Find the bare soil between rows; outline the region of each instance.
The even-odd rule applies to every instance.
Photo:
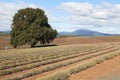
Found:
[[[41,74],[35,75],[35,76],[32,76],[24,79],[24,80],[36,80],[37,78],[42,77],[53,73],[59,70],[64,70],[72,67],[79,64],[81,64],[96,59],[97,57],[92,58],[87,60],[83,60],[83,61],[81,61],[71,64],[67,66],[64,66],[60,68],[57,68],[58,69],[52,70],[52,71],[45,72]],[[6,77],[7,78],[7,77],[15,76],[16,75],[16,76],[19,75],[23,73],[24,74],[24,72],[32,71],[32,70],[36,70],[39,69],[40,67],[37,68],[32,68],[32,69],[24,70],[24,71],[21,71],[17,73],[14,73],[10,75],[6,75],[6,76],[1,76],[1,79]],[[100,51],[100,52],[104,52],[104,51]],[[41,66],[41,67],[44,67],[44,66]],[[82,55],[81,57],[83,57]],[[80,58],[79,56],[78,58]],[[88,54],[91,55],[91,54]],[[97,53],[98,53],[98,52]],[[99,57],[99,56],[98,56]],[[65,60],[66,61],[66,60]],[[51,64],[50,65],[51,65]]]
[[[114,75],[119,74],[120,76],[120,56],[118,56],[112,59],[108,60],[107,60],[100,64],[98,64],[91,68],[89,68],[85,70],[75,74],[71,75],[68,79],[69,80],[99,80],[98,78],[100,78],[100,77],[108,75],[110,72],[116,74]],[[112,74],[111,76],[113,76]],[[100,79],[101,80],[103,79]]]
[[[23,71],[21,71],[7,75],[3,76],[0,76],[0,79],[5,78],[6,78],[19,75],[22,74],[24,74],[26,72],[30,72],[34,70],[38,70],[46,66],[52,65],[57,63],[52,63],[53,64],[49,64],[37,67],[31,69],[27,69]],[[69,60],[77,59],[78,58],[82,58],[86,56],[87,56],[98,53],[108,51],[116,48],[110,48],[109,50],[105,50],[92,53],[81,56],[75,57],[76,58],[71,58],[66,60],[60,61],[61,62],[65,62]],[[73,65],[75,64],[77,63],[73,63]],[[81,60],[79,63],[82,62]],[[58,61],[57,64],[58,63],[59,63]],[[88,53],[89,53],[89,52],[88,51]]]
[[[80,61],[66,66],[64,66],[51,71],[49,71],[42,74],[38,74],[39,75],[31,76],[31,77],[26,78],[22,80],[36,80],[37,78],[45,77],[46,76],[54,73],[58,71],[63,71],[69,68],[72,68],[73,67],[80,64],[82,65],[82,64],[84,64],[90,61],[96,60],[97,58],[100,57],[100,56],[94,57],[86,60]],[[106,55],[106,54],[103,54],[103,55]],[[118,52],[119,50],[117,52]],[[102,55],[101,56],[102,56]],[[72,79],[71,80],[72,80]]]

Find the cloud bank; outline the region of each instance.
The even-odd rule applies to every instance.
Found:
[[[89,29],[104,32],[111,33],[120,33],[120,4],[112,4],[105,2],[104,2],[101,4],[93,4],[85,2],[84,3],[78,2],[62,2],[58,5],[50,8],[48,10],[48,8],[44,6],[44,8],[35,4],[31,3],[19,2],[12,2],[10,3],[0,2],[0,31],[3,30],[10,30],[11,22],[12,24],[12,19],[13,15],[17,12],[17,10],[28,7],[38,8],[36,7],[44,9],[48,17],[48,19],[50,23],[53,28],[58,30],[59,31],[72,31],[78,29]]]
[[[70,24],[86,25],[91,25],[106,26],[119,26],[120,24],[120,4],[113,4],[115,5],[107,3],[103,2],[105,3],[98,5],[93,5],[89,3],[81,3],[69,2],[65,2],[63,3],[58,7],[61,9],[69,13],[69,14],[73,14],[68,18],[68,22],[72,23]]]
[[[10,3],[8,3],[0,2],[0,30],[5,31],[6,30],[10,30],[11,22],[12,24],[12,19],[14,15],[17,11],[17,10],[28,7],[36,8],[36,5],[24,3],[24,2]]]
[[[105,2],[101,4],[98,4],[94,5],[89,3],[85,3],[69,2],[63,2],[65,3],[61,3],[58,7],[60,10],[64,10],[67,14],[70,14],[70,16],[66,19],[69,24],[74,25],[87,25],[85,26],[93,25],[95,27],[104,27],[102,28],[107,29],[108,26],[111,29],[115,28],[116,26],[116,28],[120,26],[120,4],[112,4]]]

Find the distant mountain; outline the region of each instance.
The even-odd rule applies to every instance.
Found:
[[[57,34],[62,35],[72,35],[72,32],[60,32]]]
[[[118,36],[119,35],[120,37],[120,34],[112,34],[99,32],[86,29],[79,29],[81,30],[77,30],[72,32],[59,32],[59,36],[111,36],[115,35]],[[0,36],[3,35],[1,36],[8,35],[10,34],[10,30],[6,30],[8,31],[0,31]]]
[[[85,29],[79,29],[81,30],[77,30],[72,32],[60,32],[59,35],[61,36],[62,35],[75,36],[111,36],[116,34],[113,34],[103,33],[99,32]]]
[[[0,36],[5,36],[10,34],[10,33],[9,29],[8,31],[0,31]]]

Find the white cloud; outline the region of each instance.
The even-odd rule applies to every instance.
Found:
[[[61,3],[60,7],[59,5],[58,8],[67,12],[69,12],[67,13],[72,15],[67,19],[66,19],[68,23],[78,25],[93,25],[97,26],[95,25],[100,26],[111,26],[113,27],[118,26],[116,27],[120,26],[120,4],[110,4],[105,2],[101,4],[93,5],[89,3],[85,3],[71,2],[63,2],[65,3]]]
[[[10,27],[12,22],[12,18],[17,11],[17,10],[28,7],[37,8],[35,7],[38,7],[33,4],[28,4],[23,2],[13,3],[8,3],[0,2],[0,30],[4,30],[2,31],[6,30],[10,30]]]
[[[79,15],[85,16],[89,15],[89,14],[92,10],[93,8],[91,4],[87,3],[81,3],[69,2],[65,2],[63,3],[59,6],[58,7],[58,8],[63,9],[67,11],[72,13],[72,14],[80,16]]]
[[[45,7],[44,8],[40,6],[36,6],[35,4],[25,3],[24,2],[8,3],[0,2],[0,31],[3,30],[9,30],[12,22],[12,18],[13,16],[17,11],[17,10],[28,7],[32,7],[34,8],[38,7],[44,9],[48,17],[48,19],[53,28],[58,30],[59,31],[71,31],[77,29],[91,29],[103,32],[107,32],[120,33],[120,4],[112,4],[106,3],[98,4],[94,5],[90,3],[70,2],[64,2],[60,4],[57,8],[53,9]]]

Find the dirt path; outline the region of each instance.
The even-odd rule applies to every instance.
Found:
[[[99,77],[98,77],[95,79],[93,80],[120,80],[120,62],[119,60],[119,65],[117,65],[108,73]]]
[[[100,64],[98,64],[91,68],[87,68],[89,69],[83,71],[76,74],[71,75],[68,79],[69,80],[119,80],[114,78],[115,79],[99,79],[99,78],[108,74],[111,72],[114,72],[114,74],[119,74],[120,76],[120,56],[119,56],[117,57],[116,57],[112,59],[106,61]]]
[[[40,74],[23,79],[26,80],[36,80],[38,78],[48,75],[52,74],[58,71],[63,70],[63,71],[69,68],[71,68],[77,65],[80,65],[81,63],[81,65],[88,62],[88,61],[92,61],[98,58],[99,57],[100,57],[99,55],[98,57],[90,58],[92,59],[84,60],[73,64],[67,65],[69,66],[64,66],[60,68],[58,68],[54,70],[50,71]],[[116,50],[115,52],[120,52],[120,50]],[[111,52],[108,54],[112,53],[114,52]],[[71,80],[73,80],[72,78]]]

